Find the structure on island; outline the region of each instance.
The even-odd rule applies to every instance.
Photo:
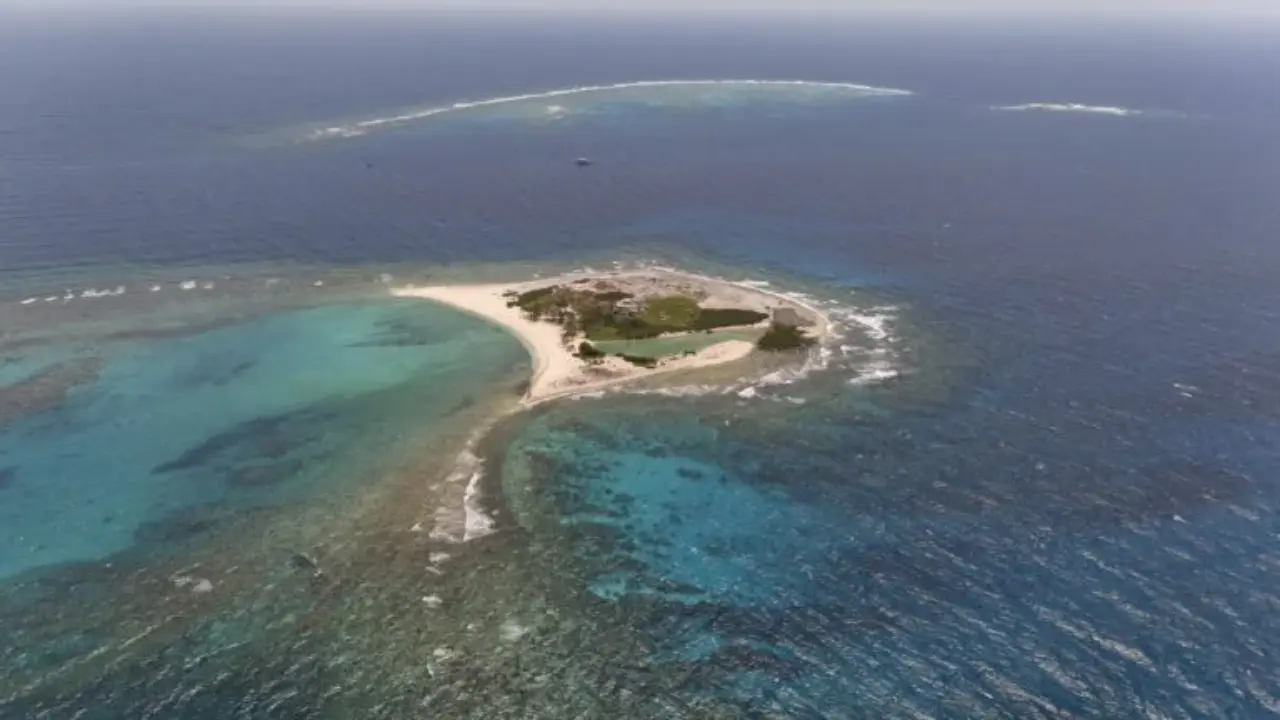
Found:
[[[746,357],[755,350],[774,352],[805,349],[827,334],[827,319],[812,307],[762,289],[678,271],[649,269],[641,271],[573,274],[515,285],[455,286],[401,289],[397,294],[432,299],[483,317],[510,329],[530,351],[536,365],[525,403],[534,403],[554,397],[587,392],[658,373],[721,364]]]

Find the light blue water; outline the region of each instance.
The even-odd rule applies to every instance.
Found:
[[[193,507],[226,502],[248,506],[305,498],[352,480],[326,474],[336,458],[394,450],[382,437],[402,431],[394,423],[422,423],[486,392],[485,383],[526,361],[512,338],[474,320],[417,302],[391,300],[286,311],[211,331],[168,339],[118,342],[87,350],[105,361],[96,380],[72,389],[56,409],[15,420],[0,433],[0,453],[10,474],[0,509],[0,576],[40,566],[105,558],[135,545],[141,529]],[[12,366],[30,374],[43,362],[75,353],[70,347],[41,348]]]

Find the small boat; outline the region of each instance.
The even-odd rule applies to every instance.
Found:
[[[584,157],[578,157],[575,162],[578,167],[586,167],[591,165],[594,163],[591,159]]]

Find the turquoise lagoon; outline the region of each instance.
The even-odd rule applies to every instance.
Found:
[[[750,582],[750,565],[698,566],[700,546],[751,541],[752,528],[789,509],[785,497],[732,483],[709,459],[680,459],[674,449],[616,453],[589,433],[557,435],[560,449],[615,466],[625,491],[608,482],[585,492],[629,499],[649,512],[614,528],[644,539],[664,534],[664,520],[684,528],[670,539],[694,552],[683,560],[658,547],[636,552],[648,569],[630,574],[618,547],[591,553],[570,530],[601,532],[609,525],[567,506],[547,525],[548,501],[572,490],[581,475],[536,473],[548,418],[598,417],[611,406],[664,413],[696,403],[699,418],[668,426],[671,445],[706,442],[704,427],[726,416],[741,421],[805,403],[793,383],[813,373],[818,386],[846,383],[858,367],[889,352],[866,333],[851,332],[842,346],[784,360],[673,377],[663,383],[513,415],[530,363],[516,339],[463,313],[386,293],[392,282],[487,280],[554,272],[564,267],[545,264],[324,271],[276,268],[173,273],[115,286],[116,278],[59,278],[76,289],[42,292],[37,282],[2,304],[7,323],[1,390],[0,618],[18,639],[2,652],[0,709],[7,713],[57,713],[99,702],[107,718],[154,708],[155,698],[178,692],[184,717],[214,716],[245,700],[388,718],[428,700],[460,713],[479,697],[465,691],[469,678],[510,675],[530,684],[533,667],[560,665],[584,690],[571,701],[545,687],[481,694],[499,706],[525,696],[545,714],[591,701],[593,676],[619,656],[647,665],[652,646],[626,611],[632,598],[663,598],[675,586],[694,604]],[[250,679],[262,662],[283,680],[303,664],[312,684],[334,683],[358,663],[366,672],[350,690],[327,697],[317,684],[304,696]],[[687,256],[684,265],[737,278],[761,276]],[[707,717],[732,711],[724,697],[687,697]],[[463,544],[463,527],[477,520],[497,532]],[[764,504],[742,525],[745,491]],[[595,635],[609,638],[589,651],[565,645]],[[677,682],[662,664],[653,667],[653,683]],[[656,693],[647,712],[659,716],[670,693]],[[137,688],[101,696],[101,682]],[[832,315],[855,312],[831,300]]]

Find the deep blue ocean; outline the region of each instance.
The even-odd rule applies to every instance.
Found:
[[[0,718],[1261,718],[1280,714],[1280,91],[1280,27],[1149,24],[531,18],[183,14],[0,21],[0,631]],[[806,294],[837,318],[843,337],[799,367],[749,379],[709,376],[650,392],[618,392],[502,416],[530,370],[517,340],[468,316],[386,293],[397,282],[518,276],[610,262],[660,262]]]

